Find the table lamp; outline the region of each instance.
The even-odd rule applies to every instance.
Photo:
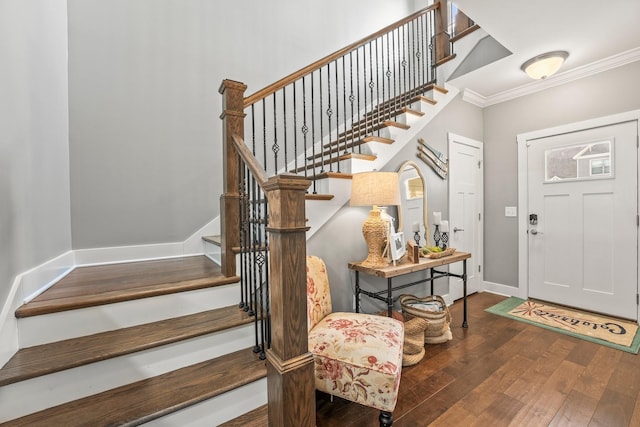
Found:
[[[360,264],[367,267],[376,268],[387,266],[387,261],[382,255],[385,239],[387,235],[388,224],[381,219],[378,205],[400,205],[398,173],[394,172],[361,172],[353,175],[350,206],[373,206],[369,217],[364,221],[362,229],[363,235],[368,247],[368,257]]]

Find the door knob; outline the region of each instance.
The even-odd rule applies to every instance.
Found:
[[[460,231],[464,231],[465,230],[460,228],[454,227],[453,231],[456,232]]]
[[[540,232],[536,229],[531,229],[530,232],[532,235],[542,234],[544,233]]]

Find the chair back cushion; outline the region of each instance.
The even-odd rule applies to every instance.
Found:
[[[307,256],[307,309],[308,331],[312,329],[316,324],[332,311],[331,298],[328,277],[325,264],[322,259],[315,256]]]

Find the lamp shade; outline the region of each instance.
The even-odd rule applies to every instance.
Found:
[[[398,174],[395,172],[363,172],[352,175],[352,188],[350,206],[368,206],[379,205],[384,206],[400,204],[399,185]]]
[[[544,79],[556,73],[568,56],[568,52],[564,51],[554,51],[539,55],[525,62],[521,67],[522,70],[533,79]]]

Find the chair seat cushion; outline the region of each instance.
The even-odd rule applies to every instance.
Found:
[[[402,322],[388,317],[358,313],[330,313],[310,330],[308,335],[309,351],[314,354],[316,385],[318,390],[385,411],[393,411],[397,400],[397,393],[401,374],[404,331]]]

